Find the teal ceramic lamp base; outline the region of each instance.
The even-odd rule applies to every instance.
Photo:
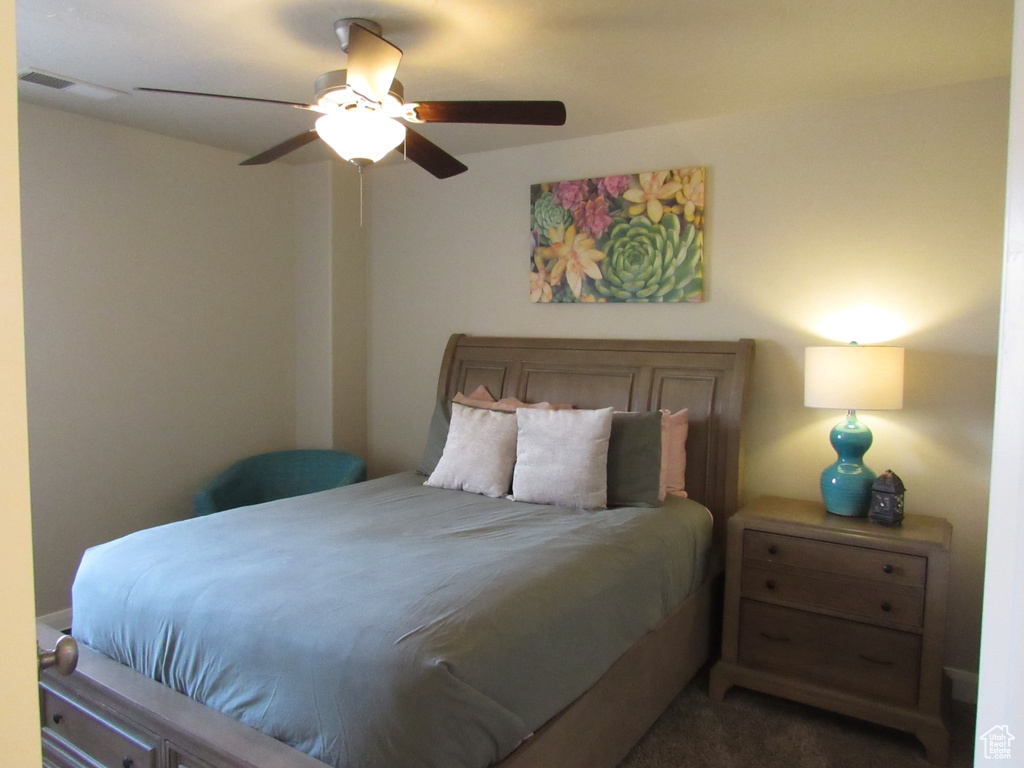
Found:
[[[846,419],[831,430],[830,441],[838,456],[837,461],[824,470],[821,477],[821,492],[827,511],[833,514],[847,516],[866,516],[869,509],[872,485],[877,475],[863,463],[863,456],[872,444],[872,435],[869,429],[857,419],[855,411],[850,410]]]

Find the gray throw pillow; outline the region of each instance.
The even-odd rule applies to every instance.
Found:
[[[659,506],[662,444],[662,415],[660,411],[647,412],[617,412],[613,414],[607,464],[607,506]]]
[[[421,462],[417,470],[418,473],[428,477],[432,474],[442,456],[448,433],[450,420],[449,401],[440,397],[436,403],[429,426],[428,435]]]

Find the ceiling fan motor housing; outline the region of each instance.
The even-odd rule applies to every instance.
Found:
[[[347,85],[347,70],[335,70],[324,73],[315,81],[315,102],[319,104],[324,99],[334,104],[345,105],[359,103],[365,101]],[[404,87],[398,79],[393,79],[388,95],[396,99],[399,106],[404,103]]]
[[[380,24],[371,20],[362,18],[344,18],[335,22],[334,29],[336,35],[340,43],[343,52],[348,53],[349,45],[350,29],[353,24],[357,24],[365,29],[370,31],[377,35],[382,37],[382,28]]]

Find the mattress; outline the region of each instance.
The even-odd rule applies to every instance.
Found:
[[[581,511],[424,487],[422,475],[405,473],[325,492],[233,510],[149,529],[87,550],[73,584],[73,635],[90,647],[337,768],[482,768],[499,760],[590,687],[616,659],[702,583],[713,526],[709,511],[694,501],[672,497],[661,507]]]

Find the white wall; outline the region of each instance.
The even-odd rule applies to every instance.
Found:
[[[1020,396],[1024,386],[1024,0],[1016,0],[1013,59],[1011,125],[1007,179],[1006,229],[994,447],[993,451],[989,537],[985,583],[977,735],[985,734],[993,727],[1004,726],[1017,738],[1011,744],[1013,759],[1000,761],[1004,765],[1024,765],[1024,583],[1024,454],[1024,405]],[[985,755],[982,742],[976,741],[975,766],[992,764]]]
[[[293,168],[294,191],[296,330],[296,446],[303,448],[331,448],[333,444],[332,314],[333,220],[331,204],[332,188],[332,163],[326,161]]]
[[[906,406],[900,412],[861,414],[876,436],[867,462],[877,470],[894,469],[907,484],[909,512],[947,516],[954,526],[953,591],[947,664],[976,671],[992,422],[1009,86],[1003,79],[759,114],[717,118],[520,149],[465,156],[468,173],[440,182],[410,163],[374,168],[371,187],[369,419],[371,472],[378,474],[415,467],[424,443],[443,348],[450,333],[637,338],[756,339],[757,347],[746,433],[746,496],[769,493],[817,499],[819,471],[834,459],[826,434],[841,414],[805,409],[802,404],[802,348],[825,341],[814,329],[827,314],[854,304],[876,304],[900,315],[908,328],[896,342],[907,347]],[[531,305],[528,300],[529,188],[532,183],[692,165],[707,165],[706,302],[700,305]]]
[[[359,175],[355,167],[344,162],[323,162],[294,167],[295,190],[296,266],[296,370],[297,446],[305,448],[336,448],[364,456],[367,444],[367,399],[366,372],[368,287],[367,282],[367,229],[362,223]]]
[[[190,515],[192,491],[232,462],[252,453],[295,446],[295,335],[292,174],[287,165],[240,169],[231,153],[26,104],[21,105],[21,174],[29,423],[38,612],[42,614],[69,606],[69,586],[83,548],[130,532]]]
[[[369,227],[364,224],[361,208],[363,204],[359,175],[354,165],[335,161],[332,165],[331,182],[331,204],[333,231],[332,299],[333,375],[333,442],[336,449],[349,451],[361,456],[366,456],[368,439],[367,390],[368,308],[370,304],[368,277],[368,249]]]
[[[4,528],[0,541],[0,612],[4,627],[0,634],[0,740],[3,764],[29,767],[41,765],[35,647],[29,472],[26,409],[23,303],[20,236],[17,102],[15,84],[15,24],[14,1],[0,1],[0,71],[6,75],[0,82],[0,233],[0,357],[0,487],[0,519]]]

